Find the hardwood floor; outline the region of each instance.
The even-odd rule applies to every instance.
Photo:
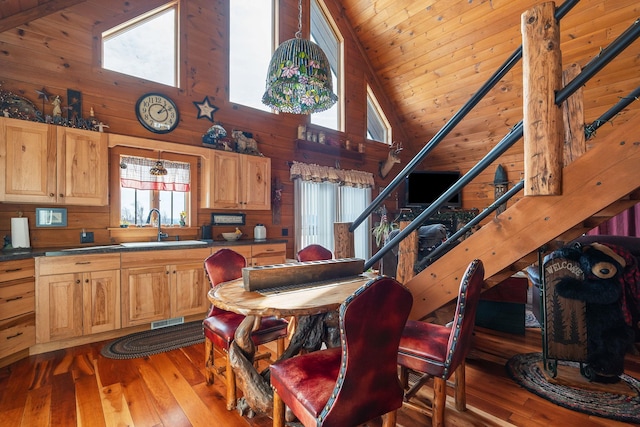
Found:
[[[0,426],[158,426],[175,427],[179,426],[264,427],[271,426],[271,418],[262,415],[247,419],[226,410],[223,385],[218,378],[213,386],[206,386],[203,373],[204,343],[144,358],[129,360],[113,360],[102,357],[99,352],[104,343],[96,343],[33,356],[0,369]],[[503,363],[513,354],[540,351],[540,332],[530,328],[524,336],[503,334],[477,328],[474,349],[467,363],[467,402],[469,410],[464,413],[447,410],[447,425],[460,426],[512,425],[521,426],[616,426],[629,425],[582,414],[559,407],[521,388],[507,376]],[[407,409],[401,409],[398,414],[398,427],[430,426],[430,418]],[[626,373],[640,379],[640,356],[628,355]],[[370,427],[380,427],[380,419],[365,424]]]

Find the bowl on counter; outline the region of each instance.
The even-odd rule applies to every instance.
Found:
[[[242,236],[242,234],[233,232],[228,232],[226,233],[221,233],[223,238],[228,241],[234,241],[239,240]]]

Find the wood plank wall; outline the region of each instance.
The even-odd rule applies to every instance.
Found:
[[[288,177],[288,164],[291,160],[334,166],[339,159],[341,167],[370,171],[376,176],[376,191],[388,183],[401,168],[397,165],[384,181],[377,176],[378,162],[386,157],[386,146],[364,140],[366,117],[366,83],[372,86],[393,127],[394,138],[405,143],[402,166],[424,145],[521,43],[520,15],[539,0],[496,0],[489,2],[435,0],[427,5],[416,2],[340,0],[324,0],[345,40],[346,93],[343,101],[346,114],[346,132],[327,132],[336,139],[367,143],[364,163],[293,149],[297,126],[308,118],[286,114],[276,115],[229,103],[227,81],[227,1],[182,0],[182,64],[181,89],[175,89],[100,69],[93,46],[99,32],[148,8],[163,4],[165,0],[125,1],[89,0],[0,33],[0,80],[4,88],[38,102],[35,90],[44,87],[53,94],[66,95],[67,88],[82,91],[85,116],[91,106],[99,119],[110,125],[109,132],[197,146],[211,122],[198,118],[193,102],[207,97],[220,109],[214,117],[227,128],[253,132],[263,153],[272,159],[273,177],[283,183],[282,224],[273,225],[271,211],[247,212],[246,232],[250,233],[256,222],[266,224],[269,238],[280,238],[284,227],[288,229],[288,256],[293,256],[293,186]],[[430,156],[423,168],[467,171],[522,118],[522,75],[518,64]],[[561,23],[563,60],[566,67],[574,61],[583,66],[640,16],[640,6],[636,0],[582,0]],[[636,41],[618,61],[607,67],[585,86],[585,116],[589,123],[640,83],[640,42]],[[32,245],[37,247],[76,244],[82,227],[95,232],[97,243],[107,243],[108,208],[69,207],[69,228],[61,230],[32,230]],[[168,135],[152,135],[138,124],[133,109],[138,96],[149,91],[160,91],[174,98],[181,112],[180,127]],[[464,207],[481,209],[493,201],[493,165],[464,191]],[[293,37],[297,24],[297,1],[279,0],[281,41]],[[521,141],[500,159],[513,183],[521,179],[523,168],[523,151]],[[0,237],[9,232],[9,219],[20,210],[32,219],[36,206],[0,204]],[[640,105],[636,101],[613,124],[623,123]],[[199,209],[198,225],[208,223],[211,210]],[[395,193],[386,205],[393,212],[397,207]],[[614,127],[607,124],[598,131],[604,135]]]
[[[377,185],[386,185],[377,176],[378,162],[386,157],[387,149],[384,144],[368,141],[363,162],[293,149],[298,125],[309,117],[285,114],[275,115],[228,102],[227,49],[227,2],[182,0],[183,56],[181,89],[175,89],[143,80],[100,69],[95,55],[94,44],[101,31],[133,17],[145,9],[163,4],[158,0],[134,2],[89,0],[83,3],[7,31],[0,33],[2,60],[0,75],[3,89],[25,96],[41,108],[36,89],[46,88],[50,93],[65,96],[67,88],[82,91],[84,116],[92,106],[97,118],[109,125],[108,132],[199,146],[203,135],[211,124],[207,119],[196,119],[198,111],[193,102],[201,102],[206,95],[219,109],[214,118],[228,130],[237,129],[253,132],[263,154],[272,159],[272,177],[283,184],[281,224],[273,225],[271,211],[247,211],[245,233],[251,236],[255,223],[266,224],[268,238],[285,238],[288,242],[288,256],[293,256],[293,186],[289,178],[289,162],[293,160],[332,166],[338,161],[342,168],[364,170],[376,173]],[[68,227],[64,229],[33,229],[35,205],[0,204],[0,237],[10,233],[8,220],[20,211],[30,218],[32,247],[66,246],[79,244],[79,230],[94,231],[96,243],[109,243],[107,230],[110,208],[68,207]],[[344,102],[350,115],[345,132],[327,132],[328,136],[341,140],[349,139],[356,145],[365,141],[366,81],[373,85],[375,81],[347,28],[348,23],[338,14],[336,21],[345,39],[348,92]],[[157,90],[174,98],[181,114],[181,123],[175,131],[164,135],[156,135],[144,130],[135,118],[134,105],[140,94]],[[297,26],[297,5],[295,1],[283,0],[280,7],[283,11],[280,23],[282,40],[292,37]],[[199,209],[198,226],[209,223],[211,210]],[[396,136],[403,133],[398,121],[390,114]],[[328,1],[333,10],[338,10],[339,2]],[[392,111],[380,96],[384,110]],[[229,230],[215,227],[214,234]],[[52,106],[45,104],[45,112],[50,114]],[[281,236],[284,228],[288,229],[288,237]]]

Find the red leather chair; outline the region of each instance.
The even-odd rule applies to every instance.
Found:
[[[396,411],[402,404],[403,391],[397,375],[397,354],[399,340],[413,301],[411,293],[395,279],[387,277],[379,277],[370,281],[345,300],[339,309],[341,347],[318,351],[279,361],[271,366],[271,384],[274,390],[273,425],[279,427],[285,426],[285,403],[304,426],[355,426],[382,415],[386,414],[384,426],[394,426]]]
[[[481,260],[474,260],[469,265],[461,281],[454,320],[451,327],[416,321],[408,321],[403,331],[399,346],[398,363],[401,368],[401,380],[406,388],[408,381],[408,369],[422,373],[422,377],[406,392],[404,406],[414,409],[431,416],[433,426],[443,426],[447,380],[455,370],[455,395],[456,409],[462,411],[466,409],[466,402],[464,382],[465,368],[465,358],[470,350],[476,311],[484,278],[484,268]],[[434,397],[431,408],[409,401],[430,377],[433,377]]]
[[[219,373],[214,364],[215,346],[227,353],[234,338],[235,332],[245,316],[231,312],[212,306],[207,316],[203,322],[203,327],[205,339],[205,360],[206,380],[207,384],[213,384],[214,375]],[[246,259],[241,255],[229,249],[221,249],[208,257],[204,262],[204,268],[212,288],[221,283],[242,277],[242,268],[246,267]],[[260,328],[252,333],[252,338],[256,346],[277,340],[277,357],[284,351],[284,340],[287,335],[287,329],[288,323],[284,320],[270,316],[262,319]],[[232,410],[236,404],[236,385],[235,376],[230,364],[229,358],[227,354],[225,372],[227,388],[227,409]]]
[[[329,260],[333,258],[333,255],[331,251],[318,244],[311,244],[297,252],[297,260],[301,262],[308,261]]]

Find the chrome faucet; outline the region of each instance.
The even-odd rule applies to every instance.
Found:
[[[161,215],[159,209],[155,208],[152,208],[149,213],[147,220],[147,224],[150,224],[151,219],[153,212],[157,212],[157,226],[158,230],[157,241],[160,242],[163,238],[167,238],[169,234],[161,232]]]

